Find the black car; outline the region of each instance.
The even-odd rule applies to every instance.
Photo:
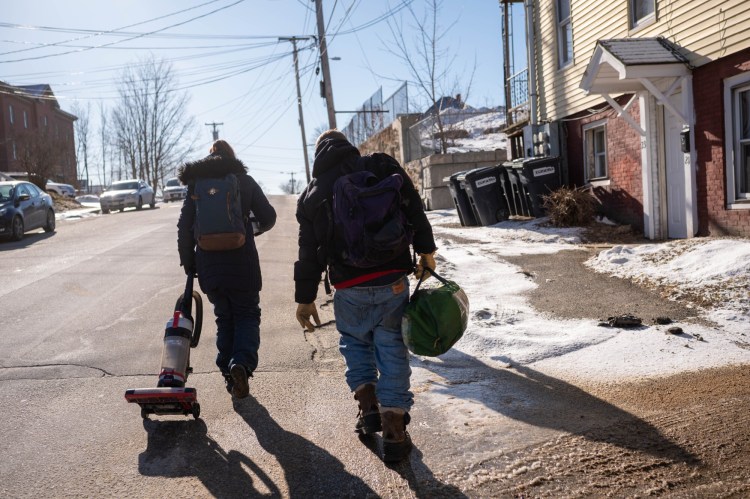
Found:
[[[22,239],[26,231],[43,228],[45,232],[53,232],[55,228],[55,220],[54,203],[51,197],[32,183],[24,181],[1,181],[0,186],[0,237],[7,238],[17,241]]]

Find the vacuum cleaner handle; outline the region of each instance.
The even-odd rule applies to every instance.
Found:
[[[187,281],[186,283],[185,290],[182,296],[180,309],[185,317],[192,317],[192,299],[194,283],[194,273],[190,272],[187,277]]]

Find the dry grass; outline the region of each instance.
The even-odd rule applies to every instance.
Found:
[[[596,200],[588,189],[575,189],[566,187],[562,187],[543,197],[543,204],[546,209],[552,225],[558,227],[571,227],[588,226],[594,221],[595,213]]]

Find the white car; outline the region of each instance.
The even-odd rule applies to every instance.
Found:
[[[122,180],[113,182],[100,196],[99,200],[102,214],[106,214],[113,210],[119,210],[123,211],[126,207],[134,207],[138,210],[142,209],[143,205],[147,204],[153,209],[156,203],[155,194],[153,190],[145,181],[138,179],[133,179],[129,180]]]
[[[178,178],[171,178],[166,181],[165,187],[163,189],[163,198],[166,203],[172,200],[181,200],[185,198],[187,194],[187,187],[181,184]]]
[[[75,189],[72,185],[68,184],[58,183],[51,181],[47,181],[46,186],[46,191],[55,193],[60,196],[75,198]]]

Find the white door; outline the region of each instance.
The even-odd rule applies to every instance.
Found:
[[[687,198],[685,169],[690,167],[684,163],[685,154],[681,151],[680,134],[683,128],[683,123],[667,109],[662,106],[664,115],[664,139],[666,170],[667,225],[668,238],[688,238],[686,200]],[[670,101],[677,109],[681,109],[681,94],[671,96]]]

